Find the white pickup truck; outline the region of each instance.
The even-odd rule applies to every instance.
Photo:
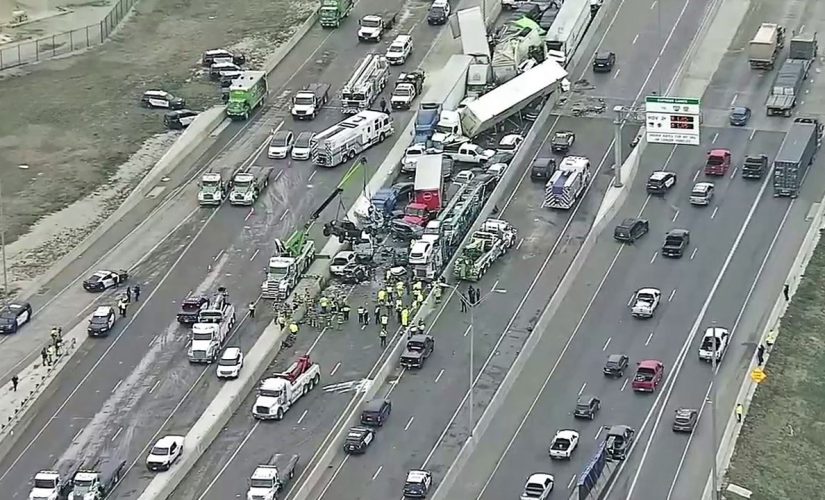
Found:
[[[496,152],[495,150],[482,148],[482,147],[472,143],[465,143],[458,146],[457,149],[452,150],[448,149],[443,152],[444,155],[451,158],[455,161],[460,162],[477,164],[482,165],[486,163]]]
[[[263,380],[258,388],[257,397],[252,409],[252,413],[255,418],[262,420],[281,420],[286,412],[290,409],[293,404],[320,383],[320,366],[312,361],[308,355],[302,356],[285,371]]]

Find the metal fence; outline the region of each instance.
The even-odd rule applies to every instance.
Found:
[[[125,17],[138,0],[119,0],[106,17],[98,23],[85,26],[85,27],[41,38],[0,46],[0,70],[7,69],[48,59],[67,54],[101,44],[113,33],[118,25]]]

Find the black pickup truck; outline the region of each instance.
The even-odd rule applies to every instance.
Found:
[[[684,229],[673,229],[666,234],[664,243],[662,249],[662,255],[667,257],[678,258],[682,257],[689,244],[689,231]]]
[[[401,365],[407,368],[422,368],[425,361],[432,353],[434,348],[434,340],[432,336],[420,334],[411,336],[408,340],[400,361]]]
[[[207,296],[203,295],[190,295],[183,300],[180,310],[177,315],[177,321],[182,324],[193,324],[197,322],[200,311],[208,306],[209,300]]]

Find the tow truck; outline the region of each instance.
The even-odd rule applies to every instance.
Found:
[[[71,488],[72,484],[70,479],[79,468],[73,464],[69,464],[66,468],[70,470],[67,474],[56,469],[46,470],[42,470],[35,474],[33,481],[33,485],[29,495],[29,500],[61,500],[66,498]]]
[[[220,287],[206,308],[200,311],[197,321],[192,327],[188,352],[188,358],[191,363],[210,363],[216,361],[222,348],[235,324],[236,319],[234,306],[229,302],[228,295],[225,288]]]
[[[253,405],[252,413],[255,418],[261,420],[281,420],[286,412],[290,409],[293,404],[319,384],[320,380],[320,366],[316,363],[312,362],[309,355],[302,355],[285,372],[276,374],[271,377],[264,379],[258,387],[256,400]]]
[[[272,172],[272,167],[263,167],[253,166],[244,172],[239,172],[234,175],[230,195],[230,203],[233,205],[242,205],[249,206],[253,205],[260,195],[264,192],[268,185]]]
[[[360,41],[370,41],[377,42],[381,40],[385,34],[393,28],[397,20],[398,12],[382,12],[384,13],[367,15],[360,19],[359,24],[358,37]]]
[[[500,219],[488,219],[478,230],[474,232],[469,243],[462,249],[454,267],[454,276],[459,279],[470,281],[478,281],[489,269],[493,263],[505,254],[508,249],[512,247],[515,241],[517,232],[508,222]]]
[[[296,466],[300,456],[296,454],[290,455],[276,453],[264,464],[258,465],[250,478],[250,485],[246,496],[247,500],[277,500],[277,495],[284,490],[286,483],[293,478]]]
[[[74,476],[72,482],[72,489],[68,496],[68,500],[102,500],[107,497],[114,487],[120,480],[126,465],[126,460],[98,459],[95,463],[88,466],[83,466]]]
[[[421,94],[425,78],[425,74],[422,70],[406,73],[401,73],[398,78],[394,89],[391,96],[390,102],[392,109],[399,110],[409,110],[415,98]]]
[[[201,206],[217,206],[222,204],[228,193],[227,185],[220,172],[207,172],[203,174],[199,185],[200,189],[198,193],[198,201]]]

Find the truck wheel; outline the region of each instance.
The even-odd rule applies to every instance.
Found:
[[[282,408],[279,408],[276,413],[275,421],[276,420],[278,420],[279,421],[283,419],[284,413]]]
[[[384,132],[381,132],[379,135],[379,142],[383,142],[384,141],[386,137]]]
[[[313,387],[317,386],[320,382],[320,376],[321,375],[317,374],[316,375],[312,380],[312,387]]]
[[[294,469],[295,468],[291,469],[288,475],[289,480],[294,478]]]

